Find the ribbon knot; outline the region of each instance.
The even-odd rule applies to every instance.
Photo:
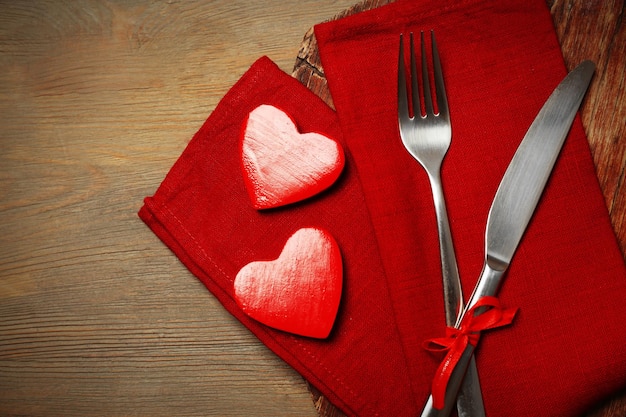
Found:
[[[436,352],[448,352],[438,368],[432,384],[433,407],[440,410],[444,408],[446,390],[452,373],[468,345],[477,346],[483,331],[505,326],[512,323],[518,309],[503,309],[497,297],[486,296],[479,299],[475,305],[466,312],[458,328],[452,327],[446,327],[446,336],[439,338],[428,339],[424,344],[425,349]],[[481,308],[485,311],[476,311]]]

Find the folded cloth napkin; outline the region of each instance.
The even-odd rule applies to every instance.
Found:
[[[139,215],[236,318],[250,329],[259,339],[323,392],[330,400],[352,415],[402,415],[410,410],[416,411],[416,400],[406,396],[406,389],[397,390],[397,386],[409,387],[408,367],[397,330],[376,241],[354,162],[346,151],[346,165],[340,179],[329,190],[310,200],[270,211],[254,210],[245,188],[239,153],[239,135],[248,114],[260,104],[270,104],[287,112],[295,121],[302,132],[316,131],[342,142],[342,136],[335,112],[296,80],[283,72],[264,56],[257,61],[223,98],[172,168],[154,196],[146,199]],[[344,268],[343,296],[334,329],[328,339],[319,340],[296,336],[271,329],[249,318],[235,302],[233,284],[237,272],[250,261],[276,259],[287,239],[298,229],[312,226],[327,229],[336,240],[342,253]]]
[[[542,0],[440,2],[435,6],[423,0],[404,1],[315,27],[321,54],[337,113],[264,57],[258,60],[225,96],[190,142],[153,197],[148,198],[138,214],[237,319],[349,416],[415,416],[423,407],[440,357],[422,349],[424,340],[445,334],[436,226],[429,186],[423,170],[402,147],[397,130],[396,75],[399,32],[436,29],[453,124],[453,144],[442,169],[450,220],[465,292],[469,295],[482,266],[485,220],[498,183],[522,137],[548,95],[566,73],[547,8]],[[499,297],[504,305],[521,309],[513,325],[485,335],[476,354],[488,414],[494,416],[576,415],[626,382],[626,308],[626,269],[609,222],[580,120],[576,120],[544,195],[515,257]],[[344,265],[344,286],[340,309],[331,336],[323,340],[296,336],[266,327],[245,315],[234,300],[233,282],[238,271],[251,261],[276,258],[288,237],[301,227],[323,227],[334,236],[341,249]],[[248,113],[261,104],[272,104],[291,115],[302,132],[315,131],[337,139],[344,147],[347,165],[337,183],[313,199],[267,211],[255,211],[246,192],[239,159],[239,136]]]
[[[464,1],[403,1],[369,12],[315,27],[321,59],[346,142],[355,161],[378,244],[412,383],[407,395],[424,400],[438,359],[421,348],[423,341],[435,334],[444,335],[436,226],[426,174],[404,149],[398,137],[396,80],[399,33],[435,30],[441,57],[452,122],[453,144],[444,162],[442,176],[461,277],[466,297],[470,294],[482,267],[486,217],[497,187],[523,135],[548,96],[566,73],[551,18],[544,0],[517,0],[509,1],[470,0]],[[515,256],[499,296],[504,306],[520,308],[514,325],[485,335],[476,355],[488,416],[577,415],[599,397],[626,385],[626,323],[620,319],[626,312],[626,276],[623,257],[618,249],[594,173],[592,161],[581,123],[577,118],[540,203]]]

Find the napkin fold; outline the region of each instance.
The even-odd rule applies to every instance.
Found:
[[[470,293],[482,265],[486,218],[496,188],[520,140],[548,96],[566,72],[549,13],[543,0],[496,2],[485,0],[445,1],[434,4],[421,0],[400,2],[315,27],[319,49],[337,113],[265,57],[260,58],[227,93],[196,134],[154,195],[147,198],[138,215],[239,321],[350,416],[415,416],[422,408],[441,357],[422,349],[423,341],[445,334],[437,232],[427,175],[402,146],[397,130],[396,77],[399,32],[436,30],[453,126],[453,144],[443,165],[443,179],[453,237],[466,298]],[[488,416],[574,416],[626,383],[626,304],[626,269],[609,221],[580,119],[576,120],[542,199],[517,252],[499,296],[504,306],[520,308],[514,324],[485,335],[476,354]],[[240,268],[252,261],[276,258],[288,238],[299,228],[312,226],[327,229],[339,243],[344,261],[344,291],[334,329],[327,340],[309,339],[274,330],[246,317],[234,300],[233,280]],[[318,196],[296,204],[266,211],[254,210],[246,192],[238,152],[240,131],[248,113],[260,104],[273,104],[291,115],[302,132],[315,131],[337,139],[344,147],[347,165],[338,182]]]

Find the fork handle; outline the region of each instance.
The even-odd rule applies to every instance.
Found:
[[[454,248],[452,240],[443,190],[439,169],[436,170],[429,174],[437,222],[443,285],[446,325],[450,326],[454,326],[463,309],[463,301],[462,292]]]
[[[442,274],[446,322],[447,326],[454,326],[462,312],[464,306],[461,286],[451,234],[440,174],[440,170],[436,168],[434,176],[429,174],[437,220]],[[457,409],[459,417],[486,417],[478,373],[474,357],[472,355],[457,398]]]

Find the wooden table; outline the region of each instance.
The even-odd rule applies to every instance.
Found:
[[[282,0],[247,2],[229,0],[193,1],[14,1],[0,3],[0,415],[66,416],[177,415],[225,416],[318,416],[305,381],[260,343],[222,307],[135,215],[144,196],[152,194],[189,140],[226,91],[260,55],[267,55],[289,73],[306,29],[350,7],[355,0],[314,1]],[[595,60],[599,69],[582,112],[607,202],[623,250],[626,246],[625,134],[625,84],[626,33],[623,22],[623,1],[557,1],[550,3],[568,64],[572,66],[582,56]],[[613,401],[601,406],[594,416],[626,416],[626,393],[618,393]],[[337,415],[322,398],[317,400],[322,416]]]

